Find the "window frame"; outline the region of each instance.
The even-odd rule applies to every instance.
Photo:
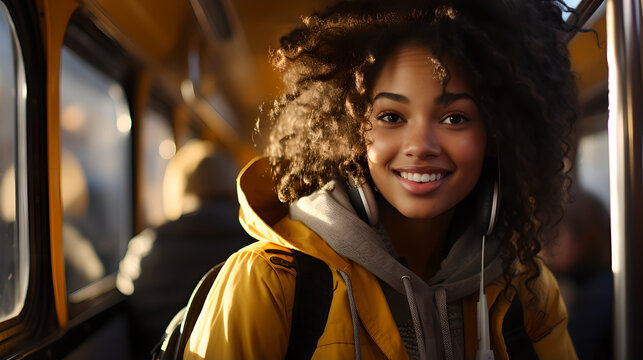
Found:
[[[29,281],[24,306],[17,316],[0,322],[0,345],[8,356],[23,353],[26,347],[36,344],[39,340],[32,336],[42,329],[52,331],[55,326],[54,322],[55,310],[53,290],[51,283],[51,255],[49,243],[49,193],[47,177],[38,177],[31,174],[48,174],[47,144],[46,83],[46,61],[39,23],[32,20],[38,18],[38,11],[32,2],[17,0],[0,0],[7,8],[15,30],[22,56],[27,91],[25,109],[26,144],[27,198],[29,257]]]

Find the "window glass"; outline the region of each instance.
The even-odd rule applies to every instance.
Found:
[[[610,209],[609,198],[610,198],[609,189],[608,134],[607,129],[581,137],[579,142],[577,152],[577,169],[578,179],[580,186],[598,197],[606,209]]]
[[[71,293],[116,271],[132,232],[131,131],[131,120],[130,113],[122,86],[100,72],[68,49],[63,47],[61,73],[61,115],[60,119],[61,143],[61,186],[63,209],[63,249],[65,260],[67,290]]]
[[[168,162],[174,155],[176,151],[176,147],[173,137],[170,120],[166,117],[152,108],[149,108],[144,116],[142,132],[143,136],[143,190],[143,203],[147,225],[152,226],[157,226],[163,223],[167,218],[163,206],[163,191],[162,187],[165,170]]]
[[[564,2],[568,7],[572,9],[576,9],[581,2],[583,0],[565,0]],[[569,17],[571,13],[569,12],[563,12],[562,16],[564,20],[567,20]]]
[[[26,120],[25,116],[26,94],[26,87],[23,61],[14,28],[6,7],[0,2],[0,321],[16,316],[23,308],[27,290],[29,271],[29,255],[26,171]]]

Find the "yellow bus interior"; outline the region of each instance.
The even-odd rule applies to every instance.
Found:
[[[136,336],[129,333],[122,306],[131,288],[117,282],[116,273],[131,238],[147,228],[157,226],[178,216],[176,210],[169,209],[162,188],[166,166],[179,149],[194,139],[208,140],[231,155],[240,166],[261,153],[262,138],[253,132],[262,104],[270,104],[283,89],[278,73],[268,62],[268,52],[278,46],[280,36],[301,23],[301,16],[333,4],[333,0],[296,1],[224,0],[1,0],[0,5],[0,141],[0,315],[0,358],[128,359],[127,346]],[[582,114],[574,131],[574,180],[609,209],[609,189],[607,148],[608,80],[605,3],[587,0],[576,4],[578,21],[593,32],[576,32],[568,39],[573,69],[577,74]],[[77,275],[69,264],[76,264],[84,276]]]

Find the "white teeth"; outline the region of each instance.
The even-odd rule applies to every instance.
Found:
[[[440,180],[443,176],[441,173],[436,173],[430,174],[426,173],[422,174],[418,173],[402,172],[400,172],[400,176],[405,179],[416,182],[423,182],[421,183]]]

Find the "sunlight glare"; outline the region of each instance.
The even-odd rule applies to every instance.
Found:
[[[66,130],[72,132],[78,131],[84,124],[86,119],[86,114],[83,108],[76,105],[71,105],[64,108],[61,115],[61,126]]]
[[[176,146],[173,140],[169,139],[164,139],[159,145],[159,154],[163,159],[168,160],[172,158],[175,155],[176,151]]]
[[[618,162],[624,157],[620,156],[619,137],[622,124],[622,118],[619,100],[620,96],[618,85],[619,83],[617,64],[617,56],[613,41],[608,42],[608,104],[608,139],[610,202],[611,230],[612,249],[611,253],[612,257],[612,271],[617,279],[622,267],[621,260],[625,250],[622,240],[624,224],[624,214],[621,213],[621,190],[619,179],[619,171],[625,165]],[[614,24],[610,24],[612,19],[610,16],[607,16],[608,25],[607,30],[614,28]],[[615,11],[610,7],[611,3],[608,3],[608,12]],[[614,38],[614,34],[608,34],[611,40]]]
[[[124,133],[129,133],[129,130],[130,132],[132,126],[132,122],[131,117],[127,114],[125,113],[118,116],[116,125],[119,132]]]

